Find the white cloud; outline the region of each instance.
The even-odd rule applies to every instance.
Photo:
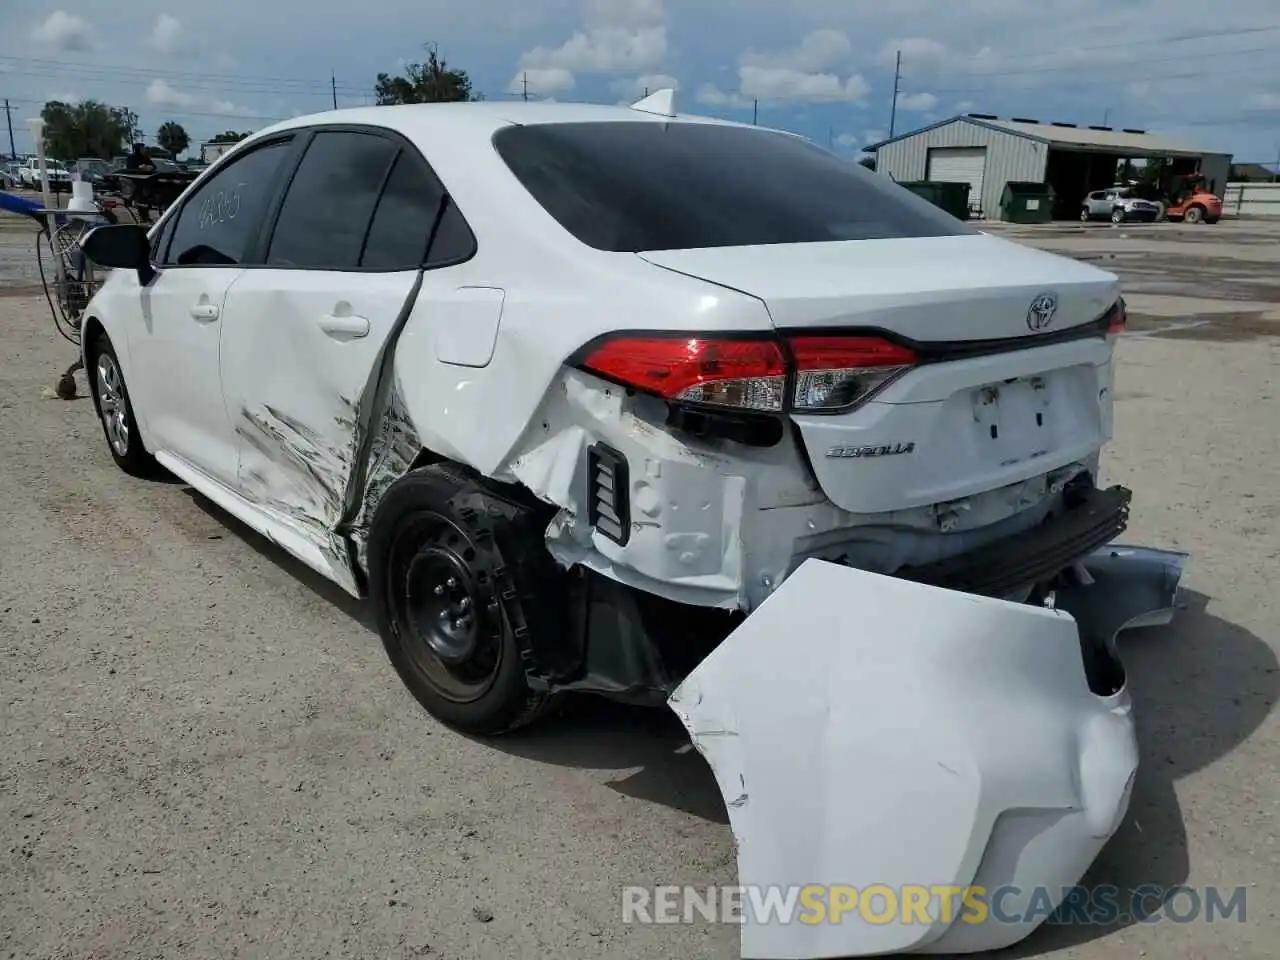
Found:
[[[877,57],[877,62],[882,66],[890,68],[894,67],[899,53],[901,53],[904,71],[912,65],[922,63],[936,64],[947,59],[949,55],[946,47],[938,41],[923,37],[907,37],[885,41]]]
[[[1246,99],[1245,104],[1246,108],[1254,110],[1280,110],[1280,93],[1272,92],[1259,92],[1252,95]]]
[[[596,73],[649,71],[662,65],[668,54],[665,11],[661,0],[637,0],[629,3],[624,0],[585,0],[585,24],[558,47],[537,46],[521,55],[519,66],[524,69],[559,70]]]
[[[706,106],[719,107],[744,108],[753,106],[752,100],[743,97],[737,93],[728,93],[713,84],[706,83],[700,86],[695,96],[696,101]]]
[[[763,53],[748,49],[740,58],[740,66],[767,69],[786,70],[801,73],[818,73],[840,67],[848,63],[853,53],[853,48],[848,36],[842,32],[828,29],[818,29],[807,34],[795,48]]]
[[[904,110],[913,111],[930,111],[938,104],[938,97],[930,93],[924,92],[915,93],[899,94],[897,98],[898,107]]]
[[[186,109],[196,113],[203,113],[227,115],[238,115],[260,113],[221,97],[200,95],[181,90],[162,79],[155,79],[146,87],[145,98],[148,103],[157,107],[182,110]],[[282,109],[276,113],[284,113]]]
[[[62,52],[85,51],[93,48],[93,32],[91,26],[82,18],[60,9],[52,12],[46,19],[31,30],[30,37],[35,44]]]
[[[573,72],[563,68],[555,67],[551,68],[533,68],[517,72],[508,85],[507,93],[522,95],[527,92],[532,95],[545,97],[552,94],[566,92],[574,88],[576,82]]]
[[[843,148],[852,148],[857,146],[862,142],[858,135],[851,133],[843,133],[835,138],[835,144]]]
[[[146,89],[145,96],[148,103],[160,106],[183,107],[190,107],[198,105],[201,101],[198,96],[178,90],[162,79],[154,79]]]
[[[646,94],[665,89],[672,89],[679,90],[680,84],[677,78],[668,74],[657,73],[646,74],[633,78],[617,81],[612,86],[614,91],[626,97],[633,98],[624,102],[629,103]]]
[[[864,100],[870,89],[869,85],[861,75],[854,74],[843,80],[833,73],[806,73],[792,69],[743,66],[739,68],[740,94],[743,98],[775,102],[859,102]]]
[[[64,92],[55,92],[46,94],[45,101],[58,101],[63,103],[72,104],[78,103],[83,99],[79,94]]]
[[[971,100],[963,100],[956,103],[955,108],[958,112],[968,112],[974,110],[976,107],[976,103]]]
[[[172,53],[176,47],[177,40],[183,28],[179,19],[167,13],[161,13],[157,18],[147,42],[153,49],[163,53]]]
[[[747,50],[740,56],[737,69],[738,89],[732,93],[724,93],[717,87],[704,87],[699,93],[699,100],[711,106],[735,106],[756,101],[779,103],[845,103],[862,104],[871,88],[862,74],[848,70],[853,54],[853,46],[847,34],[832,29],[819,29],[806,34],[796,46],[771,51]]]
[[[887,131],[878,129],[864,131],[864,143],[868,145],[880,142],[887,138]]]

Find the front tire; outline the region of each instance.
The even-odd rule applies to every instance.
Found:
[[[1080,216],[1080,221],[1086,223],[1090,221],[1091,217],[1089,209],[1086,207],[1081,209]]]
[[[1186,211],[1184,219],[1186,223],[1196,224],[1202,222],[1205,218],[1205,211],[1203,207],[1197,206],[1192,206]]]
[[[1111,218],[1112,223],[1117,224],[1122,224],[1125,220],[1125,213],[1123,209],[1116,208],[1112,211]]]
[[[501,495],[453,465],[439,464],[411,471],[388,488],[375,513],[368,539],[369,593],[381,638],[397,674],[422,706],[440,722],[466,733],[492,736],[518,729],[538,719],[551,703],[547,694],[531,689],[524,671],[538,643],[565,637],[568,602],[561,574],[544,546],[545,519],[540,511]]]
[[[133,476],[146,478],[155,475],[158,465],[144,447],[118,358],[106,333],[98,333],[88,351],[86,370],[94,403],[112,458],[120,469]]]

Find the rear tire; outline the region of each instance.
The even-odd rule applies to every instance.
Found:
[[[91,343],[87,352],[86,374],[90,385],[90,390],[111,456],[121,470],[135,477],[150,478],[159,472],[158,464],[144,447],[118,357],[107,335],[99,332]]]
[[[1080,221],[1085,223],[1089,222],[1091,218],[1089,209],[1086,207],[1082,209],[1080,215]]]
[[[569,607],[563,576],[544,546],[545,520],[538,511],[508,499],[449,463],[412,470],[389,487],[378,506],[368,536],[369,593],[381,637],[393,667],[415,698],[438,721],[464,732],[492,737],[532,723],[550,707],[549,695],[531,689],[525,671],[540,638],[559,639]]]
[[[1112,223],[1117,224],[1122,224],[1125,220],[1125,213],[1123,209],[1116,208],[1112,211],[1111,218]]]
[[[1185,222],[1193,224],[1202,222],[1205,218],[1205,209],[1200,206],[1192,206],[1186,212],[1184,218]]]

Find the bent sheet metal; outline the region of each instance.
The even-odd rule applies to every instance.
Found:
[[[1025,938],[1045,916],[1030,904],[1038,889],[1056,898],[1077,883],[1126,815],[1138,761],[1130,699],[1113,645],[1117,631],[1169,620],[1185,554],[1112,546],[1086,560],[1088,585],[1056,592],[1053,607],[1006,602],[919,584],[809,559],[681,684],[669,700],[716,775],[737,844],[740,885],[762,887],[821,885],[855,888],[1016,887],[1021,893],[1002,897],[1000,918],[1026,916],[1026,922],[967,921],[931,905],[926,915],[870,923],[855,909],[835,923],[783,923],[778,916],[744,917],[741,954],[749,960],[806,960],[903,952],[964,953],[1002,948]]]

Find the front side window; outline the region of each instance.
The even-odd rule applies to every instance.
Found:
[[[400,149],[394,141],[378,135],[345,131],[320,131],[309,144],[287,192],[270,241],[266,261],[268,265],[289,268],[353,269],[358,267],[365,238],[389,169]],[[424,235],[415,265],[419,264],[425,252],[426,240]]]
[[[493,145],[514,175],[552,217],[583,243],[601,250],[628,252],[732,246],[963,235],[975,230],[890,180],[794,136],[760,129],[706,123],[622,121],[511,126],[497,132]]]
[[[252,248],[262,217],[274,191],[281,165],[289,152],[290,141],[282,140],[261,147],[233,160],[185,200],[177,218],[164,262],[170,266],[233,265],[242,263]]]

